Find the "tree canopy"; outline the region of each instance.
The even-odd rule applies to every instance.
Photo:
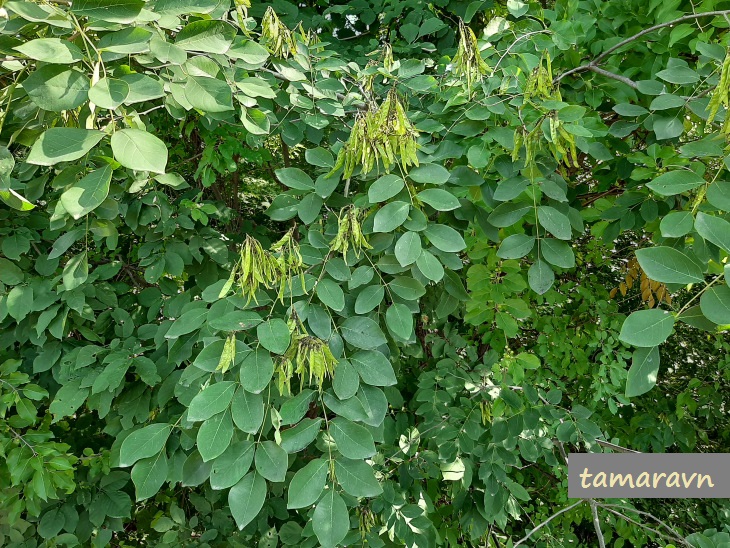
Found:
[[[722,0],[386,1],[126,0],[5,0],[0,2],[0,544],[4,546],[295,546],[299,547],[726,546],[730,543],[730,504],[725,500],[569,500],[567,491],[568,452],[729,452],[730,251],[730,2]]]

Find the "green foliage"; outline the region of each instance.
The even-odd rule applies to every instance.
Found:
[[[728,40],[725,2],[658,2],[375,2],[263,3],[173,0],[5,1],[0,24],[0,399],[0,545],[21,546],[505,546],[527,539],[536,546],[596,545],[596,534],[613,546],[723,545],[730,541],[730,507],[724,501],[681,501],[682,521],[673,501],[599,502],[597,530],[588,504],[579,502],[537,531],[535,527],[568,506],[565,450],[727,451],[729,272]]]

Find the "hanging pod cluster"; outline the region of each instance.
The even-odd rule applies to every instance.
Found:
[[[526,157],[525,163],[526,167],[534,162],[536,151],[540,148],[541,134],[549,133],[548,148],[556,161],[563,162],[569,167],[580,167],[574,136],[565,129],[557,111],[551,109],[533,129],[528,131],[523,125],[515,130],[514,147],[512,156],[514,162],[519,156],[520,149],[524,144]],[[550,55],[545,54],[538,65],[533,70],[527,78],[523,95],[523,107],[529,104],[539,109],[541,105],[533,103],[533,98],[548,101],[563,101],[559,88],[553,84],[553,79]]]
[[[298,375],[300,382],[300,391],[304,386],[305,382],[316,387],[321,391],[326,378],[333,378],[334,370],[338,362],[332,353],[327,343],[320,339],[308,334],[294,311],[289,324],[291,332],[291,342],[289,348],[279,360],[277,366],[277,384],[280,394],[291,395],[291,381],[294,375]]]
[[[730,137],[730,49],[729,49],[724,60],[719,81],[712,95],[708,105],[709,114],[707,121],[708,124],[712,122],[717,114],[721,106],[724,106],[726,110],[725,120],[723,126],[723,132]]]
[[[261,42],[269,51],[274,57],[286,58],[297,52],[297,47],[293,32],[281,21],[271,6],[269,6],[266,11],[262,20],[262,25]]]
[[[287,287],[291,290],[293,286],[293,279],[299,275],[303,292],[306,292],[305,283],[302,269],[303,261],[298,245],[293,235],[295,229],[291,228],[280,240],[271,246],[271,250],[264,250],[259,241],[248,234],[241,248],[239,261],[234,265],[228,280],[221,290],[219,297],[226,295],[235,282],[243,294],[248,298],[249,303],[252,299],[257,303],[256,293],[261,286],[267,289],[279,286],[277,298],[283,303],[283,297]]]
[[[335,252],[340,252],[344,257],[350,248],[354,250],[357,257],[362,249],[372,249],[372,247],[365,238],[362,232],[360,221],[362,214],[361,209],[354,207],[350,207],[340,213],[338,220],[338,231],[336,236],[330,243],[330,251]]]
[[[487,74],[489,67],[481,56],[476,37],[472,29],[460,19],[459,22],[459,40],[457,52],[452,61],[453,72],[457,77],[464,78],[470,90],[474,83],[482,80],[483,76]]]
[[[417,142],[418,132],[408,119],[404,108],[393,87],[377,110],[369,110],[358,115],[349,138],[338,154],[336,162],[328,177],[333,175],[338,169],[343,168],[343,178],[350,178],[358,164],[361,168],[361,175],[368,175],[381,161],[386,171],[399,162],[405,172],[410,165],[418,166],[418,159],[416,153],[418,146]]]
[[[234,0],[234,4],[239,27],[243,30],[246,35],[249,35],[246,26],[245,21],[248,16],[248,9],[251,8],[251,0]]]
[[[372,528],[376,526],[378,521],[376,515],[369,506],[360,506],[356,508],[356,513],[358,520],[358,526],[360,533],[363,538],[370,532]]]
[[[302,269],[303,265],[303,260],[298,243],[294,236],[296,228],[292,227],[287,232],[280,240],[271,246],[271,251],[277,254],[276,258],[279,269],[279,289],[277,297],[283,304],[283,299],[285,291],[288,287],[290,294],[293,290],[294,278],[298,277],[301,283],[302,292],[306,293],[305,281]]]

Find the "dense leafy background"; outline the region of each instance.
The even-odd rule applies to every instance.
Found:
[[[727,154],[730,2],[711,0],[384,2],[177,0],[5,0],[0,9],[0,462],[0,544],[7,546],[542,546],[727,546],[730,541],[730,507],[725,500],[643,500],[573,501],[567,498],[565,453],[571,451],[728,452],[730,286],[725,278],[730,243],[730,158]],[[255,285],[241,253],[255,248],[260,265],[284,269]],[[366,140],[352,145],[366,122]]]

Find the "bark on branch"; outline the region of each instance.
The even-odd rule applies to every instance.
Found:
[[[557,84],[564,78],[569,75],[588,71],[592,71],[623,82],[632,87],[636,88],[636,84],[628,78],[598,68],[598,65],[607,57],[617,50],[656,30],[672,26],[685,21],[706,17],[725,16],[730,15],[730,10],[718,10],[709,12],[690,14],[680,17],[668,22],[655,25],[647,28],[625,39],[604,51],[590,62],[567,71],[554,78],[553,85]]]

